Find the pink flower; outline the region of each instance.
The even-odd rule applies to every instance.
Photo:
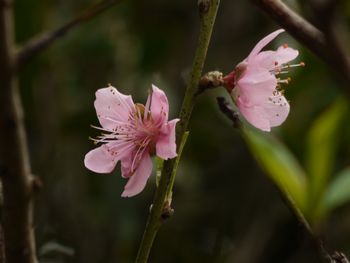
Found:
[[[294,65],[287,64],[298,56],[298,51],[294,49],[290,48],[286,45],[281,46],[275,51],[261,51],[265,46],[285,30],[281,29],[270,34],[258,42],[246,59],[245,59],[236,66],[235,70],[224,77],[224,85],[231,95],[241,113],[248,122],[257,128],[266,131],[270,131],[272,127],[281,125],[286,119],[289,113],[290,107],[288,102],[284,96],[280,84],[284,83],[288,84],[289,78],[285,79],[278,78],[278,75],[287,73],[289,68],[297,66],[304,66],[304,62]]]
[[[167,98],[164,92],[152,84],[152,89],[145,106],[141,104],[135,104],[130,96],[124,95],[112,86],[97,90],[96,95],[96,99],[94,104],[100,124],[102,128],[94,127],[103,131],[102,135],[95,139],[95,143],[102,143],[102,145],[92,150],[86,154],[84,162],[88,169],[97,173],[108,173],[112,172],[119,160],[121,164],[122,177],[127,178],[128,181],[122,194],[123,197],[130,197],[138,194],[143,190],[152,171],[152,161],[150,155],[154,153],[159,157],[163,159],[168,159],[176,157],[175,126],[179,119],[168,121],[168,115],[169,107]]]

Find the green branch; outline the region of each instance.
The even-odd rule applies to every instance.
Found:
[[[176,136],[177,146],[182,145],[185,138],[185,134],[191,115],[194,106],[196,94],[207,52],[220,0],[199,0],[198,4],[200,19],[200,30],[198,43],[190,76],[181,109],[180,114],[180,121],[177,126]],[[162,215],[167,207],[166,201],[167,193],[171,192],[173,184],[172,174],[176,166],[177,160],[175,160],[181,156],[179,154],[177,158],[169,160],[164,162],[162,173],[155,196],[153,204],[145,229],[135,263],[143,263],[147,262],[152,245],[158,230],[160,227],[163,220]]]

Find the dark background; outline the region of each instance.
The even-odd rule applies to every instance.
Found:
[[[152,0],[148,1],[124,1],[95,19],[82,25],[49,48],[20,72],[20,86],[24,105],[33,173],[43,179],[44,187],[35,200],[35,231],[40,262],[63,262],[86,263],[132,262],[136,254],[155,189],[154,175],[141,195],[127,199],[119,197],[126,182],[122,179],[118,168],[110,175],[100,175],[89,172],[83,165],[84,155],[95,146],[87,137],[99,134],[89,124],[98,125],[93,104],[95,91],[110,83],[126,94],[132,94],[135,102],[145,103],[148,90],[152,82],[166,91],[171,105],[170,114],[174,118],[179,110],[187,78],[192,62],[198,34],[198,18],[195,0],[166,1]],[[174,191],[173,207],[176,213],[160,230],[152,251],[150,262],[231,262],[246,263],[319,262],[317,250],[287,207],[275,187],[258,166],[239,134],[218,110],[215,97],[226,94],[224,90],[212,90],[199,97],[190,124],[190,135],[183,154]],[[292,83],[285,89],[291,105],[291,112],[286,122],[272,132],[284,141],[303,164],[305,134],[314,119],[342,94],[334,71],[285,32],[269,46],[274,48],[286,42],[292,47],[300,50],[298,61],[305,61],[307,67],[291,70]],[[220,7],[204,71],[217,70],[228,73],[242,60],[262,37],[279,27],[246,0],[223,0]],[[92,4],[82,0],[68,1],[25,0],[16,2],[16,40],[22,44],[32,36],[45,30],[54,29]],[[325,247],[350,253],[350,211],[346,204],[317,225],[317,231],[324,240]],[[350,149],[349,123],[345,121],[341,128],[340,146],[337,152],[336,171],[342,169],[349,163]],[[350,1],[343,1],[339,15],[339,31],[347,34],[350,21]],[[304,1],[286,1],[307,18],[313,19]],[[349,37],[341,33],[345,46],[349,47]]]

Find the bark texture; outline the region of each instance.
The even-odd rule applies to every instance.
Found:
[[[2,223],[3,227],[6,259],[6,263],[36,263],[35,250],[35,244],[32,223],[32,183],[28,151],[23,118],[23,113],[17,83],[15,70],[14,35],[12,1],[4,0],[0,0],[0,103],[1,107],[0,114],[0,175],[3,191],[3,200]]]

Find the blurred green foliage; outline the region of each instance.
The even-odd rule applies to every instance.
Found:
[[[133,262],[155,189],[155,175],[149,182],[144,192],[133,199],[122,199],[120,195],[124,184],[118,168],[110,175],[98,175],[87,171],[83,164],[84,155],[95,146],[87,138],[99,134],[89,126],[98,124],[93,106],[94,92],[110,83],[126,94],[132,94],[135,102],[144,103],[151,83],[156,84],[167,93],[171,105],[170,114],[176,117],[184,91],[186,79],[192,62],[198,31],[197,1],[182,0],[170,2],[157,0],[143,1],[129,0],[122,3],[70,33],[44,52],[21,71],[19,78],[24,106],[33,173],[41,177],[45,185],[43,191],[36,196],[35,229],[40,262],[96,263]],[[215,103],[215,97],[226,95],[223,90],[212,90],[198,98],[190,126],[190,134],[179,167],[173,195],[174,216],[164,225],[157,238],[150,262],[231,262],[248,263],[295,262],[302,263],[319,262],[317,251],[303,234],[295,219],[281,199],[270,179],[274,179],[300,203],[307,202],[312,191],[319,203],[318,214],[324,220],[318,221],[318,230],[327,240],[329,245],[350,253],[350,215],[347,186],[348,171],[350,151],[350,124],[348,115],[332,119],[342,107],[331,107],[341,94],[338,88],[342,84],[330,68],[285,33],[273,42],[272,48],[288,41],[290,46],[300,50],[302,60],[306,62],[307,67],[293,71],[293,80],[286,90],[286,95],[291,101],[291,113],[284,125],[272,132],[280,141],[252,133],[258,143],[253,146],[260,151],[260,164],[267,160],[264,150],[279,160],[268,160],[270,172],[267,180],[253,158],[239,132],[233,131]],[[232,1],[222,1],[208,55],[206,71],[218,69],[227,74],[245,57],[259,39],[278,27],[246,0]],[[36,34],[57,27],[94,2],[78,1],[47,1],[28,0],[15,2],[16,37],[20,45]],[[339,34],[346,37],[350,19],[349,3],[344,1],[339,17]],[[308,18],[313,19],[306,8],[291,0],[296,9]],[[280,175],[281,167],[287,167],[285,175]],[[350,47],[349,41],[344,37],[344,47]],[[321,119],[323,115],[327,120],[324,128]],[[312,128],[319,122],[322,128]],[[320,190],[312,190],[311,183]],[[323,174],[319,182],[317,174]]]
[[[349,178],[348,170],[342,171],[333,181],[335,182],[329,182],[329,178],[334,168],[334,162],[336,158],[336,150],[339,143],[339,131],[343,124],[345,117],[349,114],[346,99],[340,98],[326,111],[313,122],[307,135],[306,151],[307,155],[306,166],[310,169],[303,169],[288,148],[279,142],[274,138],[252,129],[244,128],[243,131],[244,137],[250,146],[253,153],[271,178],[280,189],[285,196],[292,199],[290,205],[301,211],[310,223],[317,224],[319,220],[326,216],[336,207],[350,200],[350,194],[346,194],[346,188],[350,182]],[[305,176],[307,170],[308,177]]]
[[[306,197],[306,181],[307,179],[304,171],[300,166],[298,162],[291,152],[280,142],[272,136],[264,135],[259,131],[252,128],[245,127],[243,130],[243,135],[260,164],[265,168],[272,181],[280,188],[282,192],[287,198],[290,197],[296,204],[299,209],[304,210]]]

